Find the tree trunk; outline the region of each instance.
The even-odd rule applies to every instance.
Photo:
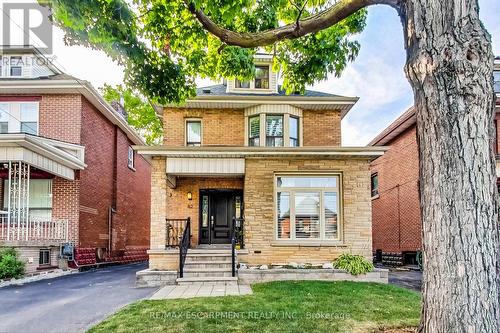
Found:
[[[489,36],[479,20],[477,0],[403,0],[399,9],[404,29],[407,54],[406,72],[414,90],[420,160],[420,190],[424,254],[423,303],[420,332],[500,332],[498,257],[499,253],[497,196],[495,166],[495,156],[493,149],[494,130],[493,57]]]

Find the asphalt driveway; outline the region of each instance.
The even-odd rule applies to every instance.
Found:
[[[405,288],[417,291],[421,291],[422,277],[422,271],[416,271],[410,270],[408,271],[391,269],[389,273],[389,283]]]
[[[21,286],[11,286],[0,289],[0,332],[17,333],[36,333],[83,332],[127,304],[151,296],[158,288],[135,288],[135,272],[147,268],[147,263],[137,263],[121,266],[117,266],[35,282]]]

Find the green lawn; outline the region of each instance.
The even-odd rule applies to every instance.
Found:
[[[91,329],[90,333],[105,332],[176,332],[202,333],[219,332],[247,332],[251,333],[270,332],[295,332],[299,333],[326,332],[370,332],[382,327],[413,327],[418,325],[420,310],[420,294],[394,286],[373,283],[302,281],[299,282],[276,282],[252,285],[253,295],[154,301],[141,301],[130,305]]]

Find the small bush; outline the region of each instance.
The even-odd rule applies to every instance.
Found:
[[[361,255],[342,254],[341,256],[333,261],[333,266],[338,269],[342,269],[345,270],[352,275],[356,276],[361,274],[365,274],[372,271],[374,268],[373,264]]]
[[[7,248],[5,249],[0,249],[0,279],[5,279],[18,278],[24,275],[25,269],[25,263],[18,258],[18,252],[13,248]]]

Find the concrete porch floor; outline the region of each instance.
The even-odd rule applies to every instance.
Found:
[[[234,283],[214,282],[203,282],[201,283],[197,283],[177,285],[168,285],[162,288],[150,297],[152,300],[185,298],[206,297],[235,296],[248,295],[253,293],[250,285],[239,285]]]

